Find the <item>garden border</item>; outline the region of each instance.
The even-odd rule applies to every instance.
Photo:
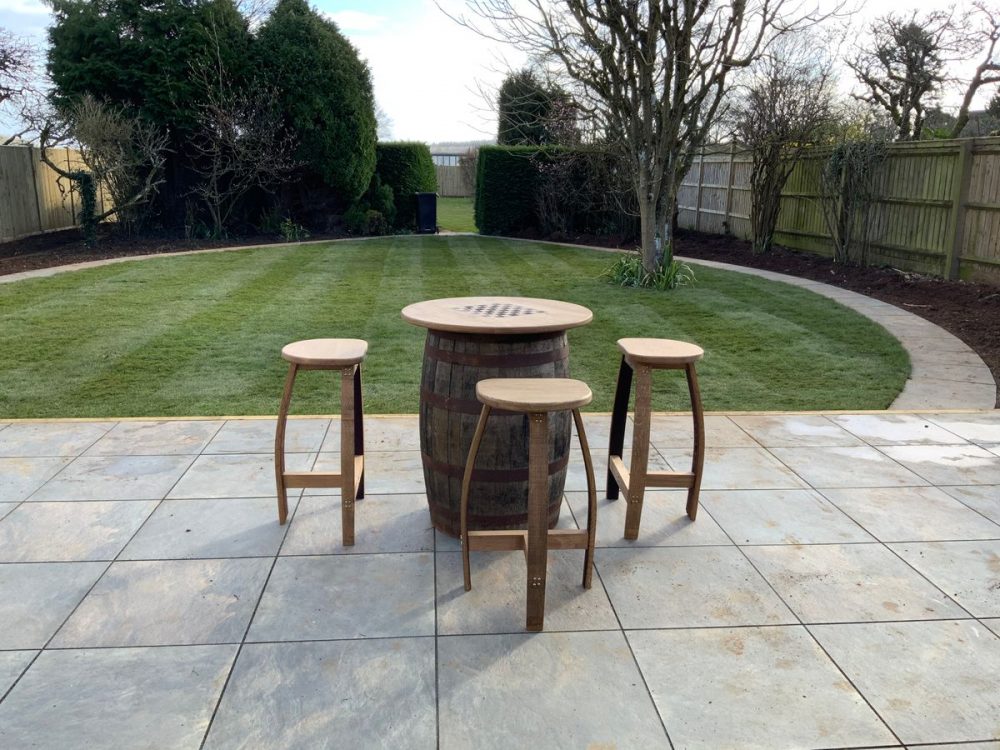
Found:
[[[721,262],[678,257],[679,261],[756,276],[810,290],[835,301],[878,323],[900,342],[910,357],[912,368],[903,390],[888,409],[902,411],[954,409],[993,409],[996,403],[997,385],[984,361],[963,341],[939,326],[906,310],[855,292],[808,279]],[[330,243],[362,241],[384,237],[354,237],[290,243],[283,242],[264,245],[247,245],[110,258],[39,269],[1,276],[0,283],[7,283],[125,262],[200,254]],[[615,253],[620,250],[585,245],[537,240],[526,240],[538,244],[580,248]],[[471,233],[448,233],[452,236],[482,237]],[[526,241],[518,238],[496,237],[505,240]]]

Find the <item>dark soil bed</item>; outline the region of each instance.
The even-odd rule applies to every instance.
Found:
[[[764,269],[815,280],[852,290],[898,306],[935,323],[962,339],[982,357],[996,380],[1000,383],[1000,287],[959,281],[947,281],[886,268],[860,268],[834,264],[830,259],[777,247],[768,255],[753,255],[747,242],[723,236],[685,232],[678,239],[678,254],[693,258],[711,260]],[[133,239],[106,237],[95,250],[84,249],[76,229],[0,244],[0,275],[98,259],[219,247],[236,244],[247,245],[280,242],[271,235],[224,241],[180,239],[168,236]],[[564,241],[608,247],[622,247],[620,238],[575,236],[559,238]],[[334,238],[318,235],[309,239]]]

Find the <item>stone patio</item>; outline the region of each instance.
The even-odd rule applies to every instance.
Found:
[[[357,504],[357,546],[340,547],[338,498],[312,490],[289,498],[294,514],[288,527],[277,526],[271,456],[274,422],[267,419],[0,423],[0,748],[23,748],[738,748],[941,747],[1000,748],[1000,412],[893,413],[710,415],[702,511],[694,525],[683,515],[683,493],[649,492],[639,542],[623,540],[624,503],[600,501],[596,582],[589,592],[579,587],[582,552],[551,552],[545,633],[524,634],[524,563],[520,552],[474,555],[472,592],[463,592],[458,543],[431,530],[424,500],[415,416],[367,418],[368,497]],[[291,467],[336,465],[338,421],[311,417],[290,423]],[[689,457],[688,417],[658,416],[653,428],[654,463],[679,469]],[[578,459],[571,466],[561,524],[574,526],[586,510],[585,479]],[[589,414],[590,436],[599,467],[610,418]]]

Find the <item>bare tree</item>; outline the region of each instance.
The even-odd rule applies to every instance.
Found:
[[[281,112],[273,105],[278,95],[257,85],[238,87],[231,81],[222,64],[218,54],[215,60],[195,70],[193,77],[203,92],[203,101],[199,113],[199,131],[190,143],[194,156],[193,167],[199,178],[190,193],[203,203],[211,218],[215,237],[223,237],[232,214],[241,199],[254,187],[271,191],[287,178],[296,165],[292,155],[295,143],[283,124]]]
[[[38,123],[38,144],[42,161],[60,176],[60,188],[64,179],[70,184],[63,191],[76,190],[80,192],[83,205],[82,222],[86,243],[94,244],[96,224],[113,216],[117,217],[121,230],[133,232],[143,218],[142,210],[162,183],[168,137],[154,125],[124,108],[108,104],[87,95],[64,111],[35,113],[33,117]],[[49,149],[73,144],[78,147],[86,170],[72,170],[49,158]],[[101,186],[110,194],[112,204],[96,212],[95,193]]]
[[[985,85],[1000,83],[1000,52],[997,48],[1000,41],[1000,11],[981,1],[977,1],[967,16],[963,25],[971,36],[973,44],[978,43],[980,55],[976,69],[966,88],[963,100],[950,134],[950,138],[958,138],[968,123],[972,103],[980,88]]]
[[[640,214],[642,261],[646,271],[655,271],[672,260],[673,216],[679,186],[718,112],[733,71],[755,62],[778,35],[819,19],[817,14],[796,11],[791,0],[470,0],[466,0],[471,15],[457,20],[491,38],[516,45],[537,63],[551,67],[563,76],[583,114],[595,118],[605,141],[619,153],[629,171]]]
[[[30,43],[0,27],[0,112],[7,112],[20,122],[24,122],[26,118],[26,109],[32,101],[35,93],[36,59],[36,51]],[[21,131],[4,137],[0,136],[0,145],[7,145],[16,141],[28,131],[28,127]]]
[[[806,149],[816,144],[832,121],[833,84],[831,59],[824,57],[815,39],[805,35],[789,35],[778,43],[749,70],[740,85],[736,86],[727,118],[732,124],[732,137],[749,152],[751,159],[750,184],[751,189],[750,218],[752,247],[755,254],[770,251],[780,208],[781,193],[790,175]]]

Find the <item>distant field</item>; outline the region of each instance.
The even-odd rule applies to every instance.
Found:
[[[443,230],[458,232],[477,232],[474,220],[474,204],[472,198],[447,197],[439,197],[437,205],[439,227]]]

